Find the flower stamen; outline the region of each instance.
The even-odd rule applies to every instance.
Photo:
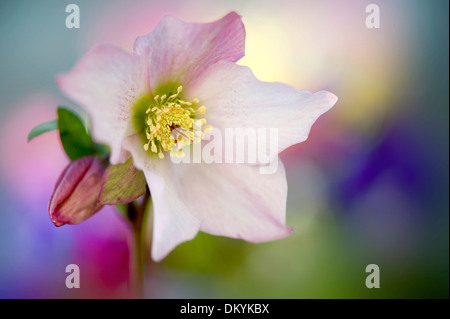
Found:
[[[164,151],[170,152],[174,156],[180,157],[184,156],[183,147],[190,144],[200,142],[204,135],[203,132],[210,131],[213,127],[206,125],[206,119],[202,118],[197,118],[195,114],[206,114],[206,107],[203,105],[199,106],[200,101],[196,98],[189,101],[184,100],[180,97],[184,87],[178,86],[176,93],[166,94],[161,96],[157,95],[152,99],[156,102],[150,105],[146,111],[146,129],[145,131],[147,143],[143,146],[145,151],[150,151],[157,154],[160,159],[164,158]]]

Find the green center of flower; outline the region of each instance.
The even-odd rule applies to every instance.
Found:
[[[206,125],[206,119],[199,117],[206,112],[206,107],[200,104],[199,100],[195,98],[187,102],[181,98],[183,87],[179,86],[176,93],[169,96],[165,94],[161,96],[157,95],[153,98],[155,102],[150,105],[146,111],[146,127],[145,131],[147,142],[144,146],[145,150],[158,154],[159,158],[164,158],[164,151],[170,152],[174,155],[180,157],[184,156],[183,147],[194,142],[198,142],[203,138],[204,134],[212,129],[211,125]]]

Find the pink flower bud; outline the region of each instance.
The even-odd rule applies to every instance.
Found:
[[[87,219],[101,209],[103,205],[98,204],[98,199],[101,188],[103,174],[106,168],[100,160],[95,155],[78,159],[68,164],[61,174],[54,188],[49,204],[49,214],[50,218],[55,225],[59,227],[65,224],[77,224]]]

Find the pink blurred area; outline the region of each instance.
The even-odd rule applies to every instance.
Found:
[[[26,286],[32,298],[52,297],[82,297],[87,298],[104,297],[111,298],[128,296],[129,251],[127,242],[129,231],[125,223],[111,207],[106,207],[84,223],[77,225],[68,225],[58,228],[53,225],[48,216],[47,205],[55,183],[61,171],[69,162],[61,145],[57,131],[48,132],[27,143],[27,135],[32,128],[41,123],[55,119],[58,100],[50,94],[41,93],[28,96],[16,102],[1,119],[0,144],[3,154],[0,163],[0,174],[3,184],[8,187],[9,201],[16,202],[16,206],[23,206],[19,215],[11,211],[9,216],[3,215],[3,220],[12,223],[15,229],[10,238],[14,243],[7,258],[1,263],[11,277],[22,276],[22,280],[15,282]],[[68,290],[65,286],[65,265],[72,263],[79,265],[83,272],[83,288],[78,290]],[[29,271],[27,264],[31,265],[43,275],[38,278],[23,279],[23,267]],[[45,291],[35,287],[46,287]]]
[[[58,101],[49,94],[39,93],[22,99],[9,108],[9,114],[4,115],[1,122],[0,147],[5,152],[0,163],[0,171],[2,177],[12,189],[29,200],[35,202],[50,195],[54,184],[60,172],[68,162],[60,143],[57,131],[47,133],[27,143],[27,137],[30,130],[39,124],[56,119],[56,108]]]

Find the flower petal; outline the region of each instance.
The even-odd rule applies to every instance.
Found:
[[[144,171],[151,191],[155,209],[155,214],[153,252],[153,258],[159,260],[178,244],[194,237],[198,229],[212,234],[244,239],[251,242],[259,242],[278,239],[286,236],[293,230],[285,225],[287,186],[284,168],[281,161],[275,174],[267,175],[260,174],[257,166],[253,166],[234,164],[173,164],[169,157],[162,160],[156,158],[152,160],[147,153],[142,150],[142,143],[138,137],[128,138],[124,146],[132,154],[136,167]]]
[[[329,110],[337,102],[337,97],[333,94],[326,91],[320,91],[314,94],[305,90],[300,91],[285,84],[274,82],[263,82],[258,80],[249,68],[225,61],[221,61],[208,68],[188,90],[185,95],[199,98],[207,108],[206,118],[213,127],[218,129],[223,133],[226,128],[278,128],[278,153],[292,145],[306,140],[312,126],[319,116]]]
[[[134,47],[134,54],[140,56],[149,56],[149,77],[152,88],[156,88],[160,85],[169,82],[177,82],[185,86],[194,79],[209,66],[220,60],[235,62],[244,56],[245,30],[239,14],[232,12],[219,20],[211,23],[186,23],[172,16],[165,16],[152,32],[136,39]]]
[[[284,168],[280,160],[276,173],[270,175],[260,174],[258,167],[241,164],[175,164],[174,170],[178,178],[172,187],[178,187],[178,193],[188,205],[190,212],[201,220],[201,230],[211,234],[243,239],[250,242],[260,242],[279,239],[289,235],[293,230],[285,225],[287,186]]]
[[[174,174],[170,160],[167,156],[163,161],[157,158],[153,160],[144,150],[140,137],[136,134],[125,139],[124,146],[132,155],[135,167],[143,171],[145,175],[152,197],[153,211],[153,236],[151,254],[154,261],[159,262],[178,245],[183,242],[193,239],[199,231],[201,221],[190,213],[186,204],[178,194],[178,188],[174,187]]]
[[[102,178],[105,168],[100,159],[94,156],[88,157],[84,157],[69,163],[63,171],[55,185],[55,187],[49,203],[49,214],[52,221],[56,226],[61,226],[65,224],[77,224],[89,218],[104,206],[97,203],[101,187]]]
[[[95,48],[85,55],[72,70],[57,77],[57,83],[62,91],[70,98],[84,108],[91,115],[93,123],[92,131],[95,141],[108,144],[111,148],[111,163],[116,164],[126,159],[126,155],[121,148],[121,143],[124,137],[128,135],[127,130],[131,128],[129,123],[132,102],[149,91],[145,59],[133,56],[115,47],[107,45],[103,45]]]

